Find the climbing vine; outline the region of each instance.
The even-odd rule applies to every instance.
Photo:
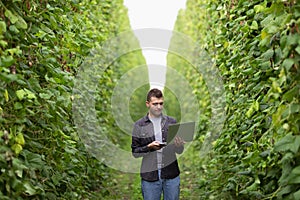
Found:
[[[90,1],[72,1],[66,0],[60,1],[50,0],[46,1],[30,0],[0,1],[0,170],[0,199],[98,199],[109,195],[109,169],[101,162],[89,154],[78,136],[72,118],[72,102],[74,98],[72,94],[73,83],[80,66],[89,54],[91,49],[123,31],[130,29],[127,12],[121,1],[96,0]],[[112,75],[108,69],[102,77],[103,81],[99,87],[102,92],[101,105],[106,105],[111,96]],[[127,56],[128,61],[144,63],[139,52],[133,56]],[[127,63],[119,63],[123,71],[117,68],[113,69],[119,75],[132,67]]]
[[[214,61],[222,76],[226,93],[226,120],[219,138],[212,143],[213,149],[208,157],[199,162],[198,173],[200,196],[205,199],[211,198],[216,199],[300,199],[299,165],[300,129],[299,125],[300,117],[300,85],[299,81],[300,73],[299,69],[300,53],[299,13],[300,5],[295,1],[220,1],[216,0],[208,1],[188,0],[186,10],[182,11],[177,19],[176,30],[185,33],[201,44],[202,49],[205,49]],[[193,84],[193,88],[197,88],[204,83],[196,80],[202,77],[200,73],[196,75],[190,72],[192,68],[177,67]],[[209,98],[205,99],[200,91],[197,95],[200,103],[209,105]],[[209,116],[209,108],[202,116]],[[205,135],[205,129],[200,129],[200,134]],[[198,144],[200,147],[203,139],[199,138]],[[177,66],[180,66],[181,62],[177,60]],[[175,61],[169,59],[170,63]]]

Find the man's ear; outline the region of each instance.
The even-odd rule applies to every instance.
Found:
[[[150,104],[147,100],[146,103],[146,105],[149,109]]]

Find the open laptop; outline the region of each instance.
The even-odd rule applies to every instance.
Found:
[[[190,142],[192,141],[194,137],[195,127],[195,122],[183,122],[185,123],[181,123],[173,124],[169,125],[168,135],[167,140],[167,144],[168,144],[172,143],[175,137],[175,136],[179,136],[181,138],[186,142]]]

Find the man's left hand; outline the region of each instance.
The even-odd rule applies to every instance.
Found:
[[[184,145],[186,142],[181,138],[177,136],[176,136],[174,140],[175,147],[176,145],[177,147],[180,146]]]

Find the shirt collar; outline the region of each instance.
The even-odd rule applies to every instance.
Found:
[[[144,118],[144,122],[151,122],[149,117],[149,113],[148,112]],[[161,117],[162,121],[166,119],[166,116],[162,114],[161,113]]]

